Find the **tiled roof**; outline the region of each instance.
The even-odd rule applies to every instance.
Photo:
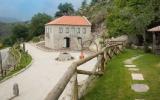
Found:
[[[46,24],[47,25],[74,25],[87,26],[91,26],[91,24],[86,17],[82,16],[84,17],[80,16],[64,16],[60,17]]]

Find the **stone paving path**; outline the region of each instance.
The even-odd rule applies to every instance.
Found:
[[[144,79],[143,75],[144,74],[140,73],[140,68],[139,70],[138,66],[134,65],[133,61],[141,57],[142,55],[134,57],[133,57],[124,61],[125,66],[131,73],[132,80],[136,81],[134,80],[139,81],[143,81]],[[136,92],[140,93],[141,92],[147,92],[149,90],[149,86],[145,84],[140,84],[134,83],[131,85],[131,89]],[[145,100],[143,99],[134,99],[137,100]]]

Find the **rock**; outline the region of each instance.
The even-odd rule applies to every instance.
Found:
[[[16,82],[13,86],[13,95],[15,96],[19,96],[19,88],[17,83]]]

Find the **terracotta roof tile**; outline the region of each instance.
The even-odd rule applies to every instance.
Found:
[[[87,19],[87,18],[83,16],[84,17],[80,16],[63,16],[61,17],[60,17],[46,24],[47,25],[74,25],[87,26],[91,26],[91,24]]]

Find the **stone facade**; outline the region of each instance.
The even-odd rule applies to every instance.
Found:
[[[50,48],[58,50],[59,49],[69,48],[73,50],[80,50],[81,48],[81,43],[85,43],[84,42],[92,39],[91,30],[91,26],[87,26],[83,25],[85,26],[79,25],[81,26],[75,25],[46,25],[45,28],[45,46]]]

